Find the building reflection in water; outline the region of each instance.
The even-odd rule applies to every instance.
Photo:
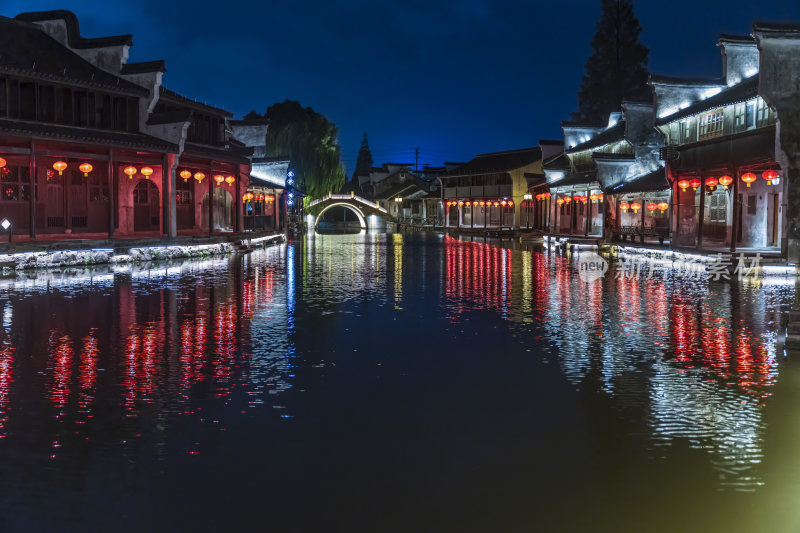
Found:
[[[776,345],[781,303],[791,296],[794,287],[760,281],[755,284],[733,284],[682,280],[668,272],[665,276],[648,279],[627,276],[613,269],[600,281],[585,283],[578,278],[573,256],[500,249],[477,243],[445,238],[447,307],[456,314],[479,303],[521,322],[541,327],[546,333],[544,339],[556,348],[564,375],[577,386],[590,389],[598,386],[623,409],[638,409],[640,418],[650,429],[654,455],[677,440],[709,453],[722,485],[749,491],[762,484],[757,468],[762,459],[765,428],[763,409],[777,378]],[[512,287],[512,257],[525,271],[517,278],[522,288]],[[650,405],[640,405],[642,394],[650,397]]]
[[[37,425],[36,432],[54,458],[77,440],[126,445],[148,431],[162,444],[179,416],[225,431],[227,419],[211,414],[215,406],[273,407],[277,417],[293,417],[290,391],[299,374],[332,363],[327,352],[299,361],[300,345],[310,326],[339,313],[359,314],[357,303],[369,300],[396,313],[438,282],[445,319],[452,323],[475,311],[497,313],[530,347],[547,346],[556,355],[564,377],[577,388],[598,391],[644,423],[654,458],[679,441],[709,453],[724,485],[748,491],[762,483],[757,467],[763,457],[764,408],[778,377],[775,344],[780,304],[792,298],[794,287],[772,287],[767,283],[735,284],[685,281],[675,277],[636,279],[610,272],[603,280],[586,284],[577,277],[572,256],[526,251],[447,237],[423,242],[405,235],[365,234],[342,236],[309,235],[292,244],[267,248],[237,259],[220,259],[74,272],[71,276],[53,272],[0,281],[4,325],[0,332],[0,438],[7,442],[26,428],[26,420],[14,417],[16,404],[44,401],[52,423]],[[194,440],[185,444],[187,454],[199,454],[202,445]],[[41,309],[48,309],[48,319],[40,320]],[[104,436],[93,426],[102,424]]]

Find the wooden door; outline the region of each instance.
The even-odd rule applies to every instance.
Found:
[[[134,232],[160,230],[160,211],[159,192],[157,187],[150,180],[141,180],[137,185],[133,192],[134,214]]]

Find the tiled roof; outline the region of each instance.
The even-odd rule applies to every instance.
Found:
[[[614,194],[622,194],[667,190],[670,186],[666,179],[666,173],[664,168],[660,168],[655,171],[642,175],[615,188],[610,189],[606,192]]]
[[[131,74],[135,74],[157,72],[165,73],[166,71],[165,60],[153,60],[155,61],[126,63],[122,66],[121,73],[126,75]]]
[[[219,108],[200,102],[179,94],[161,85],[160,91],[160,95],[165,98],[173,101],[203,110],[207,112],[224,116],[228,118],[232,118],[233,114],[223,109]]]
[[[4,119],[0,119],[0,131],[8,134],[43,139],[54,139],[69,142],[147,149],[159,152],[177,153],[178,146],[154,137],[140,133],[122,132],[90,129],[50,124],[44,124]]]
[[[686,108],[668,116],[657,120],[656,124],[661,125],[675,121],[704,111],[705,110],[744,101],[754,97],[758,95],[759,76],[755,75],[738,84],[725,89],[713,96],[695,103]]]
[[[538,146],[534,147],[494,153],[480,154],[470,161],[446,174],[447,177],[466,175],[471,175],[485,173],[506,172],[526,166],[535,162],[541,159],[541,149]]]
[[[53,10],[49,11],[29,12],[17,15],[16,19],[22,21],[33,23],[62,19],[65,23],[67,31],[67,42],[71,48],[82,49],[87,49],[114,46],[132,46],[132,35],[128,34],[116,36],[111,36],[96,38],[85,38],[80,35],[78,20],[75,14],[66,10]]]
[[[600,132],[589,140],[566,150],[567,153],[572,153],[602,146],[614,142],[619,141],[624,139],[625,129],[625,120],[620,120],[616,125]]]
[[[109,73],[93,65],[51,37],[32,23],[0,16],[0,72],[42,80],[51,80],[78,86],[97,88],[109,91],[140,95],[149,94],[145,88]]]
[[[571,186],[578,185],[587,185],[596,181],[596,170],[588,172],[584,172],[573,174],[569,174],[557,182],[549,183],[549,187]]]

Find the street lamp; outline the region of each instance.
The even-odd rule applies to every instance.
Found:
[[[13,242],[12,241],[12,233],[11,228],[12,224],[7,218],[3,218],[0,222],[0,226],[3,230],[8,232],[9,243]]]

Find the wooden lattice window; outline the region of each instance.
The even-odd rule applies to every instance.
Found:
[[[723,109],[718,109],[714,111],[700,115],[698,123],[699,123],[699,139],[704,139],[722,135],[723,131],[723,125],[724,113]]]

